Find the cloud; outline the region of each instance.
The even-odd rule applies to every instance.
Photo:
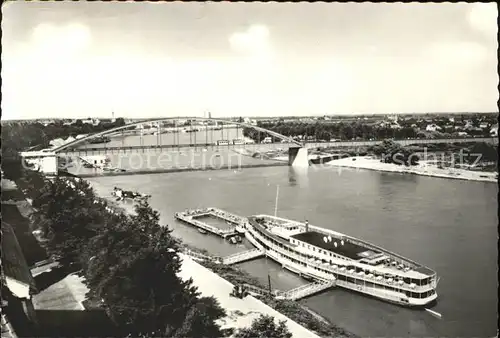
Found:
[[[64,25],[56,25],[49,23],[42,23],[35,27],[32,34],[33,50],[33,55],[39,58],[62,59],[74,56],[88,48],[91,42],[91,33],[88,27],[79,23],[71,23]]]
[[[498,27],[497,23],[498,11],[496,3],[477,3],[473,4],[468,14],[468,21],[471,27],[489,36],[495,36],[496,38]]]
[[[263,60],[264,59],[269,59],[272,55],[272,50],[269,39],[269,31],[267,27],[263,25],[253,25],[243,32],[236,32],[230,35],[229,40],[230,46],[235,52],[240,53],[251,58]]]

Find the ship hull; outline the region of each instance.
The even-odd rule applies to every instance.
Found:
[[[334,280],[336,286],[386,302],[400,306],[410,308],[423,308],[435,303],[437,298],[437,292],[426,298],[413,298],[407,297],[404,293],[387,290],[381,287],[371,287],[361,283],[361,280],[357,280],[358,283],[354,282],[348,282],[347,279],[353,277],[344,273],[330,273],[320,272],[308,263],[302,264],[293,261],[286,255],[286,251],[279,251],[273,248],[273,244],[267,241],[265,237],[252,231],[252,227],[247,225],[247,230],[245,236],[252,244],[266,252],[266,256],[278,263],[285,269],[297,274],[306,279],[329,281]]]

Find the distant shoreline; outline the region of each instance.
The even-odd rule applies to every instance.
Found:
[[[448,167],[441,169],[434,165],[425,163],[408,167],[390,163],[383,163],[378,159],[368,156],[361,156],[357,157],[350,157],[329,161],[326,165],[334,167],[342,167],[356,169],[372,170],[384,172],[389,172],[406,174],[410,174],[440,178],[465,180],[470,181],[487,182],[494,183],[498,182],[497,176],[498,172],[480,172]]]

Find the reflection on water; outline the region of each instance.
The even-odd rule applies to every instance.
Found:
[[[308,185],[309,178],[308,173],[310,169],[306,167],[288,167],[288,179],[291,186],[299,185],[302,187],[307,187]]]

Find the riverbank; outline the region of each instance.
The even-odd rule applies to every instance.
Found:
[[[269,297],[256,297],[263,303],[315,333],[322,337],[353,338],[359,337],[354,334],[338,326],[299,302],[287,300],[279,300]],[[265,289],[268,287],[259,282],[259,280],[247,272],[235,266],[219,264],[209,260],[200,260],[199,264],[212,271],[234,285],[243,284],[247,284]],[[210,253],[206,250],[197,248],[183,243],[182,246],[189,250],[203,255],[210,256]]]
[[[440,168],[434,164],[423,162],[417,165],[408,167],[391,163],[384,163],[380,161],[380,159],[368,156],[360,156],[358,157],[349,157],[331,161],[325,164],[334,167],[342,167],[389,172],[398,173],[405,173],[442,178],[466,180],[473,181],[492,182],[496,183],[498,181],[497,177],[499,173],[493,172],[481,172],[462,169],[449,167]]]
[[[217,299],[222,307],[226,310],[227,314],[225,318],[219,321],[223,329],[237,329],[249,327],[254,319],[258,318],[261,314],[273,316],[277,321],[285,321],[287,326],[293,337],[302,338],[310,337],[315,338],[319,336],[252,296],[247,296],[242,299],[230,296],[230,293],[233,291],[234,285],[217,274],[196,262],[184,254],[180,254],[182,261],[180,276],[183,280],[193,279],[193,283],[198,289],[202,296],[208,297],[213,296]]]
[[[103,176],[119,176],[136,175],[155,174],[170,173],[185,172],[202,171],[225,170],[240,170],[246,168],[259,168],[264,167],[287,166],[288,163],[277,162],[275,163],[249,164],[245,165],[226,165],[218,167],[213,166],[199,167],[173,168],[159,168],[144,170],[129,171],[117,172],[113,172],[100,170],[89,173],[73,173],[69,172],[70,175],[82,178],[98,177]]]

